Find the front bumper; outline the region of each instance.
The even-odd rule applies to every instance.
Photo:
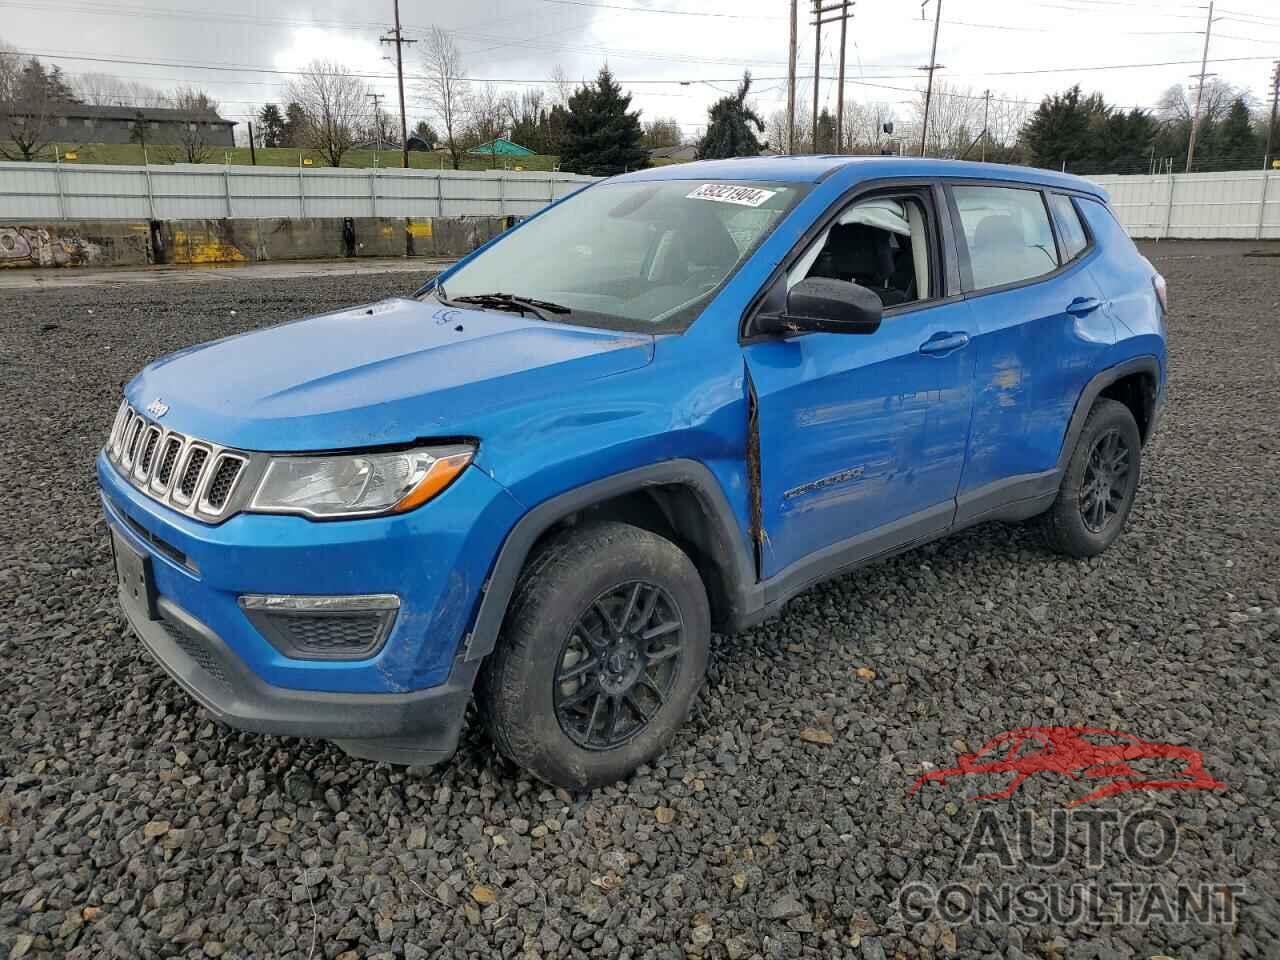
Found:
[[[336,740],[351,755],[397,763],[430,764],[446,760],[456,748],[479,662],[458,660],[448,682],[425,690],[399,694],[349,694],[291,690],[272,686],[259,679],[212,630],[163,595],[156,599],[158,620],[151,620],[144,603],[122,588],[118,593],[123,612],[149,652],[182,688],[220,721],[250,732]]]
[[[349,753],[400,762],[431,762],[453,751],[479,662],[464,659],[461,642],[474,617],[480,593],[503,538],[522,511],[507,491],[477,468],[471,468],[434,501],[412,512],[394,517],[318,523],[300,517],[240,515],[215,526],[195,521],[145,497],[100,456],[97,463],[104,513],[113,535],[148,564],[155,595],[151,604],[121,591],[123,611],[149,651],[193,697],[224,722],[247,731],[337,740]],[[390,633],[376,653],[359,660],[308,660],[287,656],[260,633],[238,601],[245,594],[355,595],[375,593],[395,594],[402,603]]]

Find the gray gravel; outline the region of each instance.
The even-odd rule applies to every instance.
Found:
[[[449,766],[410,772],[350,759],[326,744],[243,735],[214,724],[146,657],[117,614],[108,548],[90,469],[126,379],[148,360],[179,347],[315,310],[409,290],[410,277],[397,275],[198,285],[156,284],[6,295],[0,338],[4,415],[0,430],[0,586],[8,603],[0,618],[0,957],[536,957],[812,956],[1261,957],[1280,952],[1277,653],[1280,636],[1280,261],[1232,254],[1164,260],[1174,302],[1172,397],[1127,534],[1104,558],[1076,564],[1049,556],[1025,527],[980,528],[822,587],[792,603],[784,617],[717,647],[709,681],[694,717],[665,758],[627,783],[580,798],[549,789],[504,765],[474,731]],[[1170,863],[1144,871],[1110,850],[1102,870],[1088,870],[1078,841],[1058,868],[961,866],[958,856],[980,809],[995,809],[1010,829],[1018,808],[1046,817],[1085,790],[1063,777],[1030,779],[1010,802],[974,802],[975,785],[955,782],[907,796],[913,778],[1010,727],[1084,722],[1199,748],[1226,790],[1123,794],[1091,806],[1110,811],[1159,810],[1177,822],[1181,844]],[[898,912],[897,891],[912,880],[1068,884],[1096,881],[1242,883],[1247,888],[1235,926],[1155,922],[1148,926],[915,924]]]

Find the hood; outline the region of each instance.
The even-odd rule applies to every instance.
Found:
[[[250,450],[291,451],[337,449],[410,442],[419,438],[466,436],[470,421],[504,407],[644,366],[652,360],[653,336],[576,327],[513,314],[451,308],[433,302],[393,299],[227,338],[166,356],[148,366],[129,384],[125,395],[139,411],[158,398],[170,407],[163,425],[223,444]]]

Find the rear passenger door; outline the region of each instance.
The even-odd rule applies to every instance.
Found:
[[[961,281],[973,312],[975,365],[974,410],[966,460],[957,501],[957,523],[971,522],[991,510],[1053,492],[1058,484],[1056,466],[1068,423],[1083,387],[1097,367],[1102,354],[1115,342],[1114,324],[1088,268],[1097,251],[1069,196],[1018,183],[954,182],[947,186],[960,261]]]

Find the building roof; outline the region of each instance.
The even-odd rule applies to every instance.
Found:
[[[476,146],[468,151],[468,155],[485,155],[524,156],[534,155],[534,151],[504,138],[499,138]]]
[[[656,159],[692,159],[696,154],[697,146],[690,144],[679,144],[674,146],[652,148],[648,151],[651,158]]]
[[[142,119],[147,122],[180,123],[200,122],[230,126],[234,126],[236,122],[223,119],[215,111],[195,111],[154,107],[135,107],[116,105],[101,106],[67,102],[54,102],[46,105],[43,112],[48,116],[81,119],[136,121],[141,113]],[[21,109],[12,109],[11,114],[22,115]]]
[[[954,160],[883,156],[806,155],[802,156],[751,157],[722,160],[711,160],[654,167],[621,176],[617,179],[644,180],[730,180],[790,182],[819,182],[841,168],[854,167],[867,179],[897,177],[944,177],[1010,181],[1053,186],[1106,197],[1106,191],[1096,183],[1080,177],[1051,170],[1021,166]]]

